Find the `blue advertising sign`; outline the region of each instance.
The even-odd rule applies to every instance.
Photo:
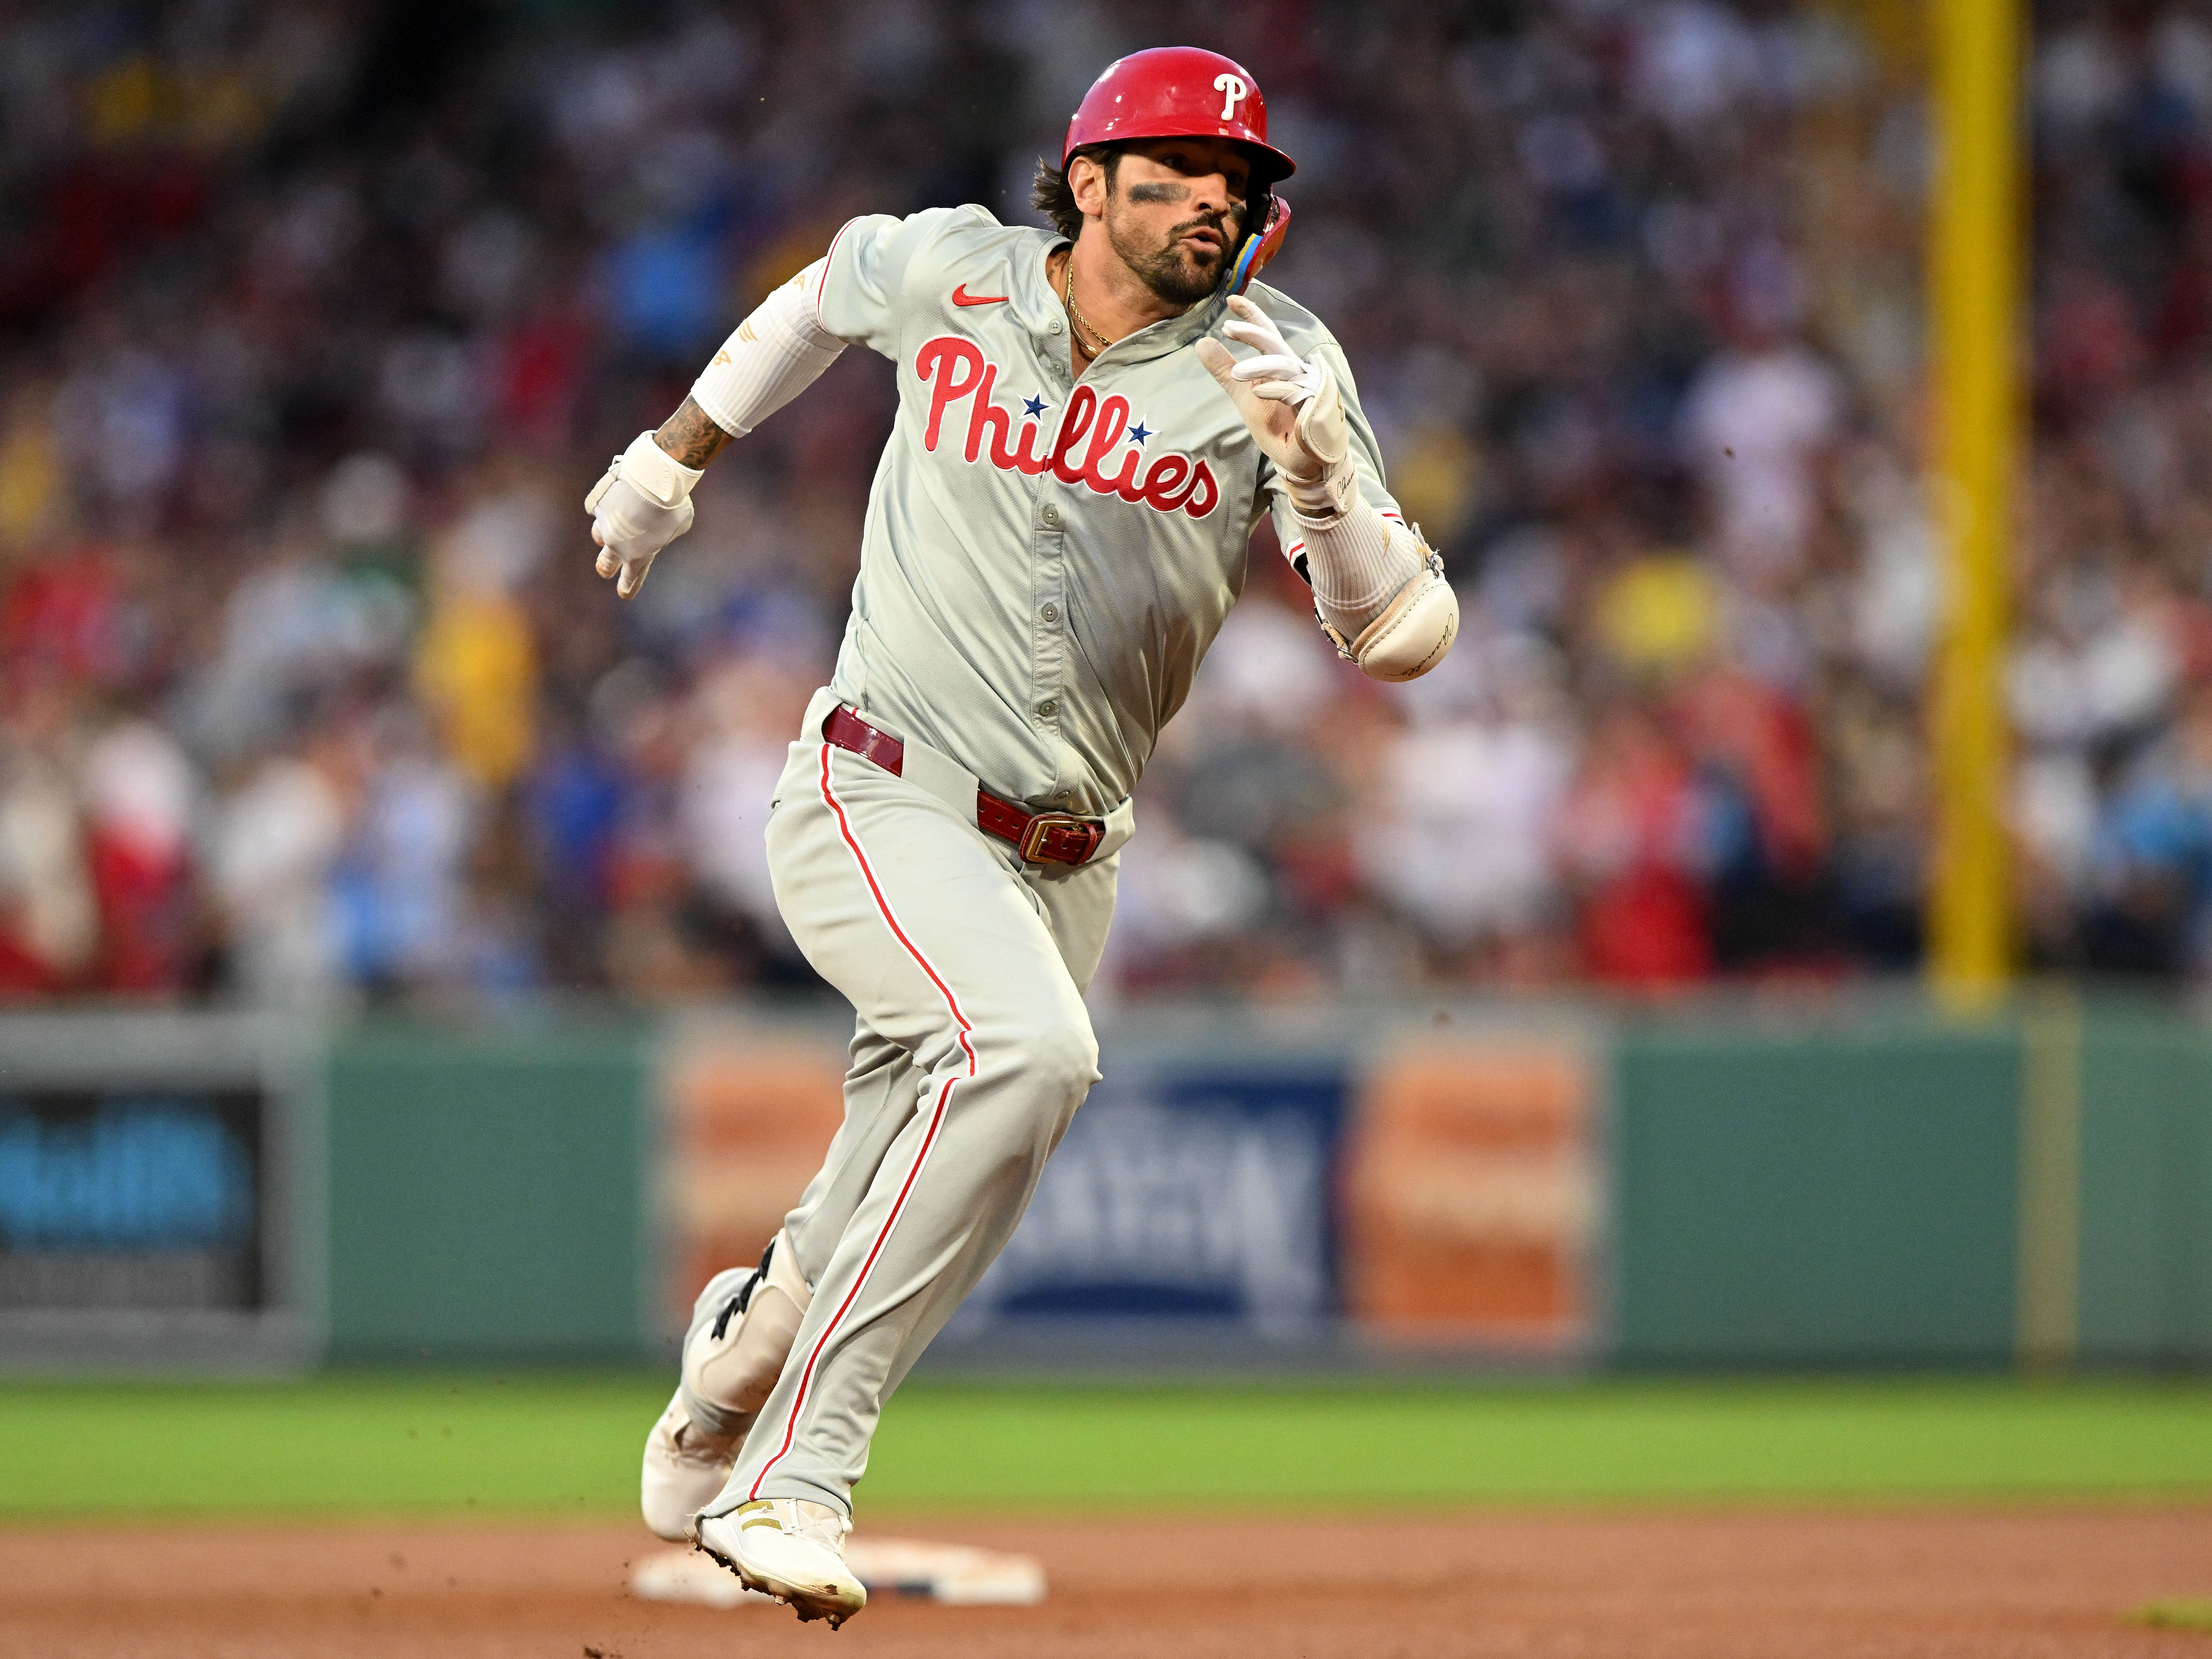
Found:
[[[1331,1318],[1338,1308],[1338,1243],[1333,1196],[1346,1109],[1346,1078],[1340,1067],[1285,1070],[1158,1064],[1112,1069],[1084,1104],[1046,1168],[1025,1219],[946,1331],[955,1345],[1025,1323],[1087,1318],[1202,1319],[1263,1338],[1300,1334]]]
[[[146,1094],[129,1091],[46,1091],[0,1097],[0,1308],[254,1309],[263,1304],[259,1186],[261,1101],[243,1091]]]
[[[323,1336],[320,1094],[310,1081],[301,1036],[274,1018],[244,1013],[100,1011],[12,1013],[0,1018],[0,1369],[71,1369],[115,1364],[241,1370],[301,1364],[314,1357]]]

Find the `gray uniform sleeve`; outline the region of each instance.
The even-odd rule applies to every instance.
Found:
[[[1374,434],[1359,402],[1357,387],[1343,351],[1333,337],[1323,335],[1317,347],[1337,381],[1351,434],[1350,454],[1358,477],[1362,497],[1386,520],[1402,526],[1403,513],[1385,483],[1383,467]],[[1305,531],[1297,522],[1286,490],[1272,463],[1262,460],[1258,487],[1272,514],[1280,548],[1301,576],[1311,582],[1304,556]],[[1304,344],[1301,356],[1316,349]]]
[[[818,320],[825,331],[849,343],[862,343],[896,362],[900,356],[901,295],[910,267],[931,244],[970,210],[931,208],[902,219],[885,215],[864,216],[848,222],[834,240],[827,257],[817,303]]]

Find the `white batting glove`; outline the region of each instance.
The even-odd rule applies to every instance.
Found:
[[[640,434],[613,462],[584,501],[585,510],[593,515],[592,540],[600,549],[595,568],[602,577],[615,577],[619,597],[630,599],[641,589],[656,554],[693,526],[695,510],[689,495],[704,471],[686,468],[665,454],[649,431]]]
[[[1349,428],[1334,377],[1318,352],[1301,361],[1266,313],[1252,300],[1237,295],[1226,301],[1231,315],[1223,333],[1261,354],[1239,362],[1211,337],[1194,343],[1200,361],[1235,404],[1262,449],[1285,478],[1294,508],[1302,519],[1327,522],[1342,515],[1358,498],[1357,474],[1348,460]]]

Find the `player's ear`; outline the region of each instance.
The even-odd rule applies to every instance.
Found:
[[[1078,209],[1087,217],[1103,217],[1109,192],[1107,167],[1103,158],[1089,154],[1079,154],[1070,159],[1066,173],[1067,184]]]

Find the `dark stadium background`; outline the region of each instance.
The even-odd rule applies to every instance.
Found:
[[[1462,587],[1468,638],[1444,672],[1407,690],[1377,689],[1331,660],[1261,530],[1247,598],[1144,787],[1109,978],[1121,992],[1327,993],[1893,975],[1917,966],[1930,808],[1922,698],[1938,589],[1919,476],[1925,80],[1913,6],[1541,5],[12,6],[0,36],[0,995],[447,1001],[579,987],[653,1000],[806,982],[769,908],[756,836],[764,784],[842,627],[865,489],[888,412],[888,367],[860,350],[714,470],[693,532],[628,608],[591,575],[580,496],[611,453],[665,412],[725,331],[852,214],[975,199],[1012,219],[1087,79],[1118,50],[1188,38],[1248,63],[1300,168],[1290,246],[1271,274],[1342,336],[1401,494]],[[2183,979],[2202,970],[2212,834],[2212,479],[2205,468],[2212,294],[2212,29],[2197,7],[2042,7],[2033,64],[2035,469],[2021,486],[2013,826],[2031,964]]]

